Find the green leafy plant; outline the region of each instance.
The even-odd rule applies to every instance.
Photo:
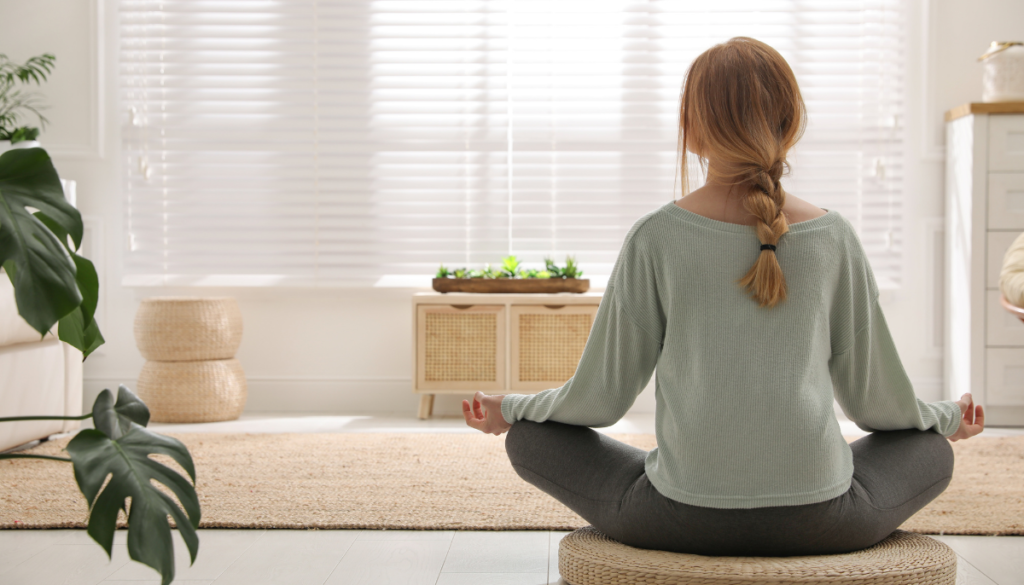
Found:
[[[0,265],[6,272],[14,287],[19,314],[42,336],[58,323],[58,337],[83,352],[86,357],[105,342],[93,316],[98,302],[98,277],[92,262],[77,254],[83,236],[83,225],[79,212],[66,201],[58,176],[46,151],[41,148],[13,149],[0,154]]]
[[[198,549],[199,502],[194,489],[195,469],[189,452],[181,442],[146,430],[150,415],[144,403],[122,385],[116,398],[106,389],[97,398],[90,413],[79,416],[27,416],[0,418],[0,423],[33,420],[93,420],[94,428],[80,431],[66,446],[69,458],[17,453],[0,454],[0,459],[33,458],[71,462],[76,481],[89,506],[87,533],[110,554],[119,511],[127,511],[129,557],[158,570],[165,585],[174,579],[174,557],[168,515],[173,518],[194,562]],[[94,319],[99,283],[93,263],[78,254],[84,228],[79,212],[65,200],[61,185],[49,155],[41,148],[14,149],[0,154],[0,266],[12,282],[19,315],[43,337],[57,324],[59,338],[82,351],[85,357],[105,342]],[[187,474],[192,482],[149,456],[154,454],[170,456]],[[156,488],[154,481],[165,485],[177,498],[177,502]]]
[[[126,511],[128,520],[128,548],[130,557],[161,572],[163,585],[171,584],[175,573],[172,536],[167,517],[172,516],[194,563],[199,545],[197,531],[201,515],[199,500],[194,488],[195,472],[193,461],[186,447],[179,440],[154,433],[145,428],[151,417],[147,406],[126,387],[120,385],[116,401],[110,390],[103,390],[94,403],[92,412],[78,417],[50,416],[29,416],[0,418],[0,423],[31,420],[84,420],[92,417],[95,428],[81,430],[66,446],[70,458],[18,453],[0,453],[0,459],[29,458],[71,462],[76,481],[89,506],[87,533],[110,555],[119,512]],[[176,471],[151,458],[153,454],[168,455],[189,475],[191,483]],[[155,480],[173,492],[181,506],[154,485]]]
[[[533,279],[547,279],[551,277],[550,273],[546,270],[539,270],[530,268],[532,269],[524,269],[521,274],[522,278]]]
[[[45,109],[38,93],[18,88],[19,84],[28,85],[32,82],[40,86],[55,67],[55,55],[45,54],[29,58],[24,64],[13,63],[5,54],[0,54],[0,140],[9,140],[13,143],[28,140],[35,140],[39,134],[39,128],[21,125],[27,114],[34,114],[43,129],[48,121],[42,114],[40,110]]]
[[[562,278],[580,278],[583,273],[578,267],[574,257],[568,255],[564,269],[560,267],[551,259],[546,257],[544,270],[522,267],[520,262],[516,256],[512,255],[502,258],[502,265],[499,269],[492,268],[490,264],[486,264],[484,269],[475,269],[461,268],[449,269],[441,265],[434,278],[512,278],[535,279]]]
[[[482,272],[482,278],[489,279],[493,279],[504,278],[505,276],[503,272],[499,269],[493,268],[488,262]]]
[[[570,256],[567,256],[566,261],[566,265],[562,272],[563,278],[580,278],[583,274],[582,270],[579,270],[574,257]]]
[[[582,270],[579,270],[574,256],[567,256],[566,261],[566,266],[563,268],[558,267],[556,263],[550,258],[545,258],[546,269],[550,273],[552,278],[580,278],[583,274]]]
[[[514,278],[519,275],[520,271],[519,260],[513,255],[502,258],[502,266],[501,271],[503,275],[510,278]]]

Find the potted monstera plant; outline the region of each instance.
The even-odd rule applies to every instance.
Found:
[[[92,420],[94,428],[80,431],[67,445],[68,458],[21,453],[0,453],[0,459],[31,458],[70,462],[78,485],[88,505],[87,532],[110,556],[119,510],[127,512],[127,544],[130,557],[159,571],[164,585],[174,580],[174,555],[168,516],[172,516],[194,562],[198,549],[197,529],[201,513],[195,488],[195,470],[190,453],[179,440],[148,431],[149,411],[145,404],[123,385],[115,396],[107,389],[98,396],[90,412],[77,417],[37,416],[0,418],[0,423],[27,420]],[[9,150],[0,154],[0,266],[13,284],[18,312],[42,337],[56,325],[58,337],[88,355],[105,342],[93,316],[97,305],[99,281],[93,263],[78,254],[84,228],[79,212],[65,200],[59,177],[46,151],[37,147]],[[151,458],[152,453],[170,456],[188,474],[188,478]],[[177,502],[154,485],[156,481],[174,492]]]

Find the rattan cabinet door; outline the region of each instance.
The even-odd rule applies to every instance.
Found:
[[[510,389],[514,391],[538,391],[562,386],[575,372],[590,332],[599,305],[512,305],[510,313]]]
[[[417,371],[416,390],[424,392],[464,391],[505,391],[505,307],[501,305],[417,305]]]

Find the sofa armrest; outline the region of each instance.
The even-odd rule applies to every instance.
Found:
[[[82,352],[66,343],[62,343],[64,354],[65,391],[64,410],[64,416],[79,416],[84,413],[83,408],[83,359]],[[76,430],[80,427],[81,421],[64,421],[62,432],[67,432]]]
[[[6,272],[0,269],[0,347],[5,347],[23,343],[34,343],[46,339],[50,339],[54,337],[52,333],[48,333],[45,337],[41,336],[19,315],[14,295],[14,289]]]

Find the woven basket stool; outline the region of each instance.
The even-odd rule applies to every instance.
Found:
[[[228,359],[233,358],[241,343],[242,331],[242,314],[234,298],[157,297],[143,300],[135,316],[134,329],[137,346],[144,359],[171,362]]]
[[[234,298],[157,297],[143,300],[136,314],[134,331],[139,352],[147,359],[138,380],[137,393],[150,409],[151,419],[155,422],[196,423],[237,419],[243,410],[247,396],[247,386],[243,370],[234,356],[241,342],[242,328],[241,312]]]
[[[948,546],[934,539],[914,533],[897,531],[880,543],[868,549],[846,554],[790,557],[713,557],[633,548],[613,540],[589,526],[565,536],[559,545],[559,568],[562,578],[572,585],[697,585],[808,584],[812,583],[874,585],[956,585],[956,555]]]
[[[184,423],[212,422],[237,419],[244,408],[247,396],[247,387],[244,373],[237,359],[182,362],[146,361],[137,382],[137,394],[149,408],[153,422]]]

